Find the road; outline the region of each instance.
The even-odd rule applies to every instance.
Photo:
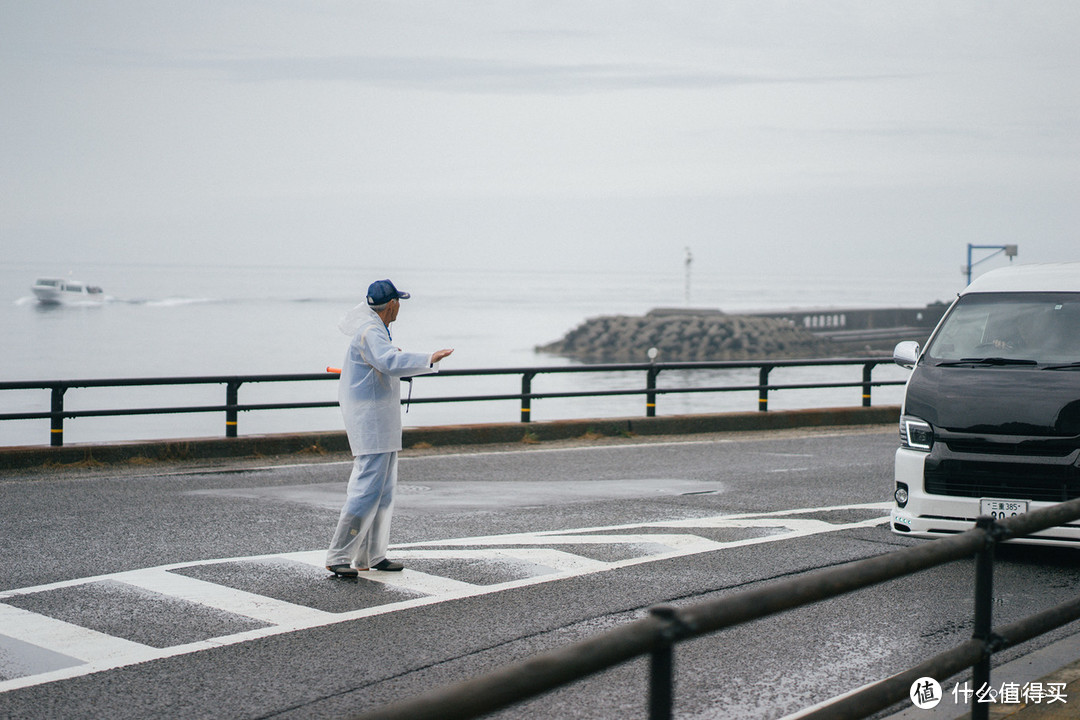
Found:
[[[178,466],[87,467],[3,477],[2,585],[0,589],[0,718],[337,718],[477,674],[641,617],[656,603],[691,604],[792,575],[881,554],[916,542],[891,534],[885,525],[896,430],[891,426],[680,438],[611,438],[508,447],[408,451],[402,455],[391,557],[406,563],[405,573],[373,573],[359,580],[334,579],[320,566],[344,493],[349,461],[333,456]],[[678,718],[777,718],[900,670],[970,637],[973,573],[967,561],[679,645],[676,655]],[[1003,548],[996,578],[995,623],[1006,623],[1075,596],[1080,578],[1073,552],[1039,548]],[[498,718],[644,718],[646,662],[637,661],[498,714]],[[1070,633],[1065,629],[1001,656],[1002,662]]]

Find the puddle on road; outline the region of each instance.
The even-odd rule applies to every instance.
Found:
[[[43,673],[84,664],[81,660],[5,636],[0,634],[0,681]]]
[[[395,499],[396,508],[416,511],[431,510],[494,509],[499,508],[561,505],[598,500],[633,499],[722,493],[725,488],[721,483],[687,479],[645,478],[635,479],[601,480],[582,482],[577,480],[509,481],[460,481],[420,484],[399,483]],[[319,484],[245,488],[231,488],[191,491],[193,495],[243,498],[298,503],[339,510],[345,498],[345,482]]]

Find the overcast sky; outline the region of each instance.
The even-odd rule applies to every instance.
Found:
[[[1022,261],[1080,259],[1080,4],[1073,0],[719,2],[686,0],[429,2],[0,0],[0,240],[3,260],[414,266],[421,268],[679,269],[687,245],[700,267],[804,266],[838,257],[874,256],[888,263],[918,254],[956,275],[967,243],[1020,244]]]

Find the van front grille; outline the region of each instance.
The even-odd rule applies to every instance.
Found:
[[[1028,440],[1017,443],[1003,443],[980,438],[946,438],[945,442],[950,451],[957,453],[1005,455],[1032,457],[1066,457],[1077,451],[1080,447],[1076,438],[1043,440]]]
[[[1072,465],[1056,465],[986,462],[948,459],[935,462],[928,460],[925,469],[924,481],[926,492],[938,495],[1011,499],[1022,499],[1050,502],[1060,502],[1080,497],[1080,470]]]

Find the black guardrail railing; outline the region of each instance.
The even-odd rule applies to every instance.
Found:
[[[903,380],[874,381],[872,375],[875,367],[883,364],[892,365],[890,357],[758,361],[716,361],[588,365],[450,370],[422,377],[431,379],[511,375],[520,376],[520,393],[414,397],[406,401],[414,404],[520,400],[520,421],[529,423],[533,400],[645,395],[645,416],[655,416],[658,395],[757,391],[759,411],[768,411],[769,392],[800,389],[862,388],[862,406],[871,407],[872,387],[903,385]],[[239,412],[336,407],[337,401],[239,403],[240,386],[253,384],[336,380],[339,374],[328,367],[326,373],[298,374],[64,380],[0,382],[0,390],[46,390],[50,392],[50,409],[33,412],[0,413],[0,421],[46,419],[51,420],[50,441],[51,446],[63,446],[64,419],[77,418],[220,412],[225,414],[225,437],[236,437]],[[225,404],[180,406],[73,410],[65,407],[65,394],[75,388],[114,388],[182,385],[220,385],[225,387]],[[638,373],[644,375],[645,386],[636,388],[557,391],[534,391],[532,384],[536,376],[544,374],[579,374],[584,373]],[[661,372],[667,373],[700,370],[756,369],[758,373],[758,384],[716,385],[694,387],[658,387],[657,380]],[[777,368],[828,367],[832,366],[862,366],[861,380],[847,382],[770,383],[770,373]]]
[[[356,716],[358,720],[466,720],[487,715],[642,656],[650,655],[649,719],[668,720],[672,717],[674,648],[677,643],[969,557],[975,556],[973,631],[972,639],[885,679],[799,715],[800,720],[832,720],[864,718],[907,698],[914,683],[925,676],[941,681],[971,667],[974,689],[989,688],[992,653],[1015,646],[1080,618],[1080,597],[1006,626],[992,627],[994,552],[996,544],[1080,519],[1080,498],[1001,521],[982,516],[968,532],[786,580],[687,607],[654,606],[648,617],[570,645],[546,652],[478,677]],[[972,720],[987,720],[989,703],[972,701]]]

